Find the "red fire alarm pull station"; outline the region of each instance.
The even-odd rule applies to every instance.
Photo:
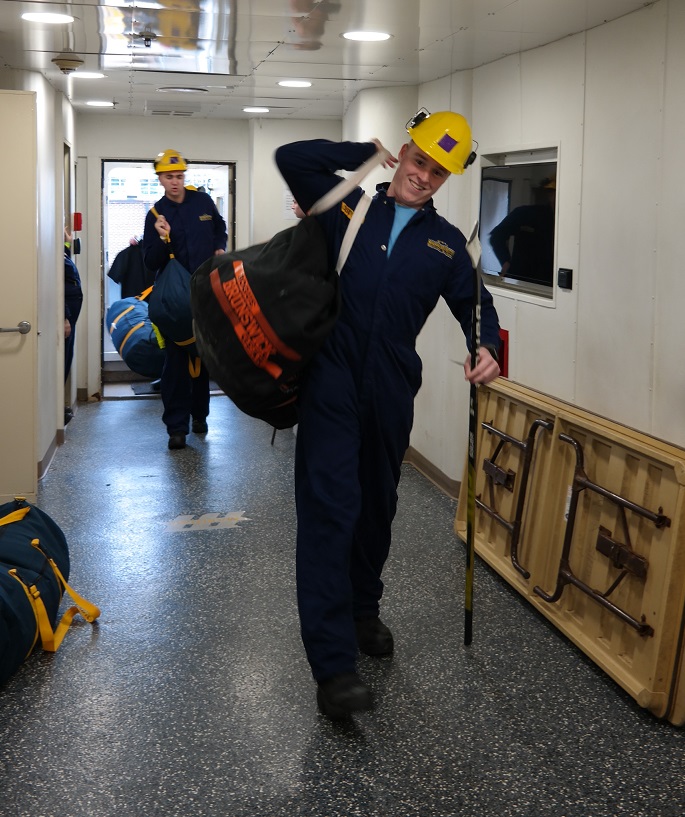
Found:
[[[509,334],[508,330],[502,329],[500,328],[499,333],[500,341],[499,354],[498,354],[500,370],[500,375],[503,377],[508,377],[509,338]]]
[[[73,232],[82,231],[82,214],[79,212],[75,212],[73,215]]]

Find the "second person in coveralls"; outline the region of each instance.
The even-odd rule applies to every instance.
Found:
[[[150,210],[146,217],[143,241],[143,254],[145,266],[161,275],[172,253],[190,275],[205,261],[212,256],[226,252],[227,235],[226,224],[208,193],[185,187],[185,172],[188,164],[178,151],[169,149],[158,155],[153,167],[166,194],[155,205],[157,216]],[[185,447],[191,419],[193,432],[200,434],[208,432],[207,417],[209,413],[209,375],[203,364],[197,376],[190,376],[188,352],[171,342],[167,342],[165,361],[161,379],[161,394],[164,407],[163,418],[169,436],[168,449],[180,449]]]
[[[389,655],[395,647],[391,631],[378,617],[383,587],[381,573],[388,555],[402,461],[410,440],[414,399],[421,384],[421,361],[415,350],[416,338],[441,295],[461,326],[469,343],[473,298],[472,269],[464,235],[436,212],[431,198],[452,173],[461,174],[474,158],[469,124],[460,114],[420,112],[407,126],[411,139],[387,164],[396,168],[392,181],[379,186],[340,277],[342,306],[335,328],[313,362],[300,393],[295,468],[297,519],[297,589],[302,638],[317,687],[318,708],[333,719],[373,707],[372,693],[356,672],[357,650],[370,655]],[[305,212],[340,180],[335,171],[355,169],[380,148],[380,143],[334,143],[323,139],[283,145],[276,152],[276,164],[293,194]],[[499,344],[499,326],[491,295],[482,288],[481,348],[477,365],[472,371],[468,357],[464,365],[467,380],[487,384],[500,373],[495,354]],[[345,229],[363,192],[359,187],[338,206],[317,217],[327,235],[332,264],[337,256]]]

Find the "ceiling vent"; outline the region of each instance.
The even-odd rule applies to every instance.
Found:
[[[166,100],[156,101],[146,101],[145,110],[145,115],[152,116],[166,116],[189,117],[201,112],[202,109],[200,104],[176,104],[171,100]]]
[[[75,71],[84,64],[84,60],[78,55],[73,52],[65,51],[57,55],[51,60],[60,70],[64,74],[69,74]]]

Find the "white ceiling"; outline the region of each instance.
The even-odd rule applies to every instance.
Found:
[[[340,119],[347,105],[361,89],[419,84],[537,47],[591,28],[651,4],[642,0],[155,0],[90,0],[64,3],[0,0],[0,63],[5,67],[39,72],[66,94],[79,112],[103,112],[84,106],[91,99],[115,101],[117,114],[186,116],[224,119],[247,118],[242,107],[256,105],[270,107],[268,116],[313,119]],[[62,51],[73,51],[85,61],[79,71],[104,71],[106,79],[90,80],[62,74],[51,60]],[[26,11],[59,11],[71,14],[75,21],[64,26],[25,22],[20,17]],[[353,43],[342,38],[343,32],[354,29],[388,31],[392,39],[376,44]],[[312,88],[290,89],[277,86],[281,79],[309,79]],[[178,86],[200,90],[196,93],[158,90]],[[155,35],[146,48],[141,32]]]

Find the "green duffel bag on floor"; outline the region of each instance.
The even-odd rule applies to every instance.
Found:
[[[44,511],[20,498],[0,506],[0,684],[4,683],[29,656],[39,640],[45,651],[56,652],[76,614],[80,614],[92,624],[100,614],[99,609],[73,591],[67,583],[70,570],[69,552],[65,536],[59,526]],[[68,609],[57,624],[60,603],[65,590],[76,605]]]

